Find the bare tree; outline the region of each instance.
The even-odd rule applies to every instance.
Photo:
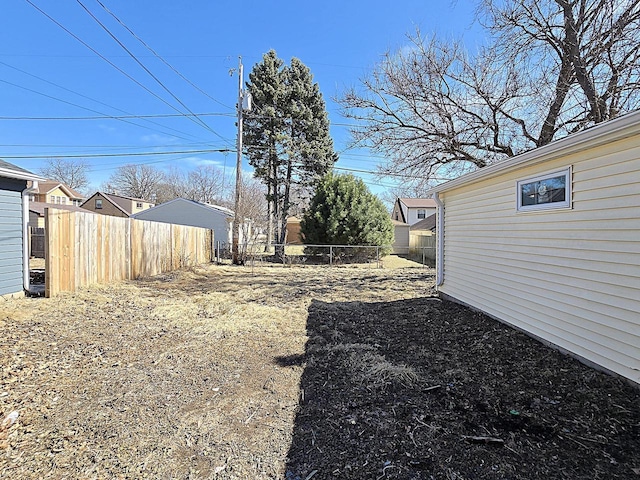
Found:
[[[155,202],[160,187],[164,182],[165,178],[163,172],[149,165],[140,165],[130,164],[121,167],[110,176],[108,183],[113,191],[119,194]]]
[[[56,158],[51,158],[46,161],[45,166],[40,169],[41,175],[49,179],[53,179],[66,185],[71,188],[78,190],[83,190],[89,185],[88,172],[89,165],[83,160]]]
[[[384,154],[391,160],[379,169],[381,174],[399,173],[411,178],[448,178],[492,163],[633,110],[640,107],[640,1],[630,0],[483,0],[479,13],[481,20],[492,36],[491,43],[472,56],[457,42],[422,37],[419,32],[410,37],[410,45],[397,53],[388,53],[371,75],[363,81],[363,89],[349,89],[341,100],[346,116],[358,120],[363,125],[352,130],[354,143]]]
[[[212,203],[218,202],[224,197],[223,186],[223,174],[217,167],[210,166],[200,166],[189,173],[187,182],[188,188],[188,198],[201,202]]]

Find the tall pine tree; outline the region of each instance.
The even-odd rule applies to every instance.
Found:
[[[293,58],[289,67],[271,50],[263,56],[263,61],[255,65],[249,76],[247,87],[252,96],[252,111],[245,116],[244,131],[244,142],[249,162],[255,169],[255,175],[266,184],[268,192],[269,211],[275,223],[275,241],[281,245],[285,240],[287,218],[293,205],[293,189],[312,187],[330,170],[338,158],[333,148],[333,142],[329,133],[329,122],[322,94],[309,69],[300,60]]]

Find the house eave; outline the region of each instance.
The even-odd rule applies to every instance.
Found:
[[[510,159],[480,169],[439,185],[428,190],[426,194],[432,196],[436,193],[442,192],[484,180],[518,169],[525,165],[530,166],[600,146],[607,143],[623,139],[640,133],[640,110],[568,136],[541,147],[525,152]]]
[[[19,180],[32,181],[43,181],[43,178],[37,175],[33,174],[0,167],[0,176],[3,177],[15,179]]]

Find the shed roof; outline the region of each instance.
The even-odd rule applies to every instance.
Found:
[[[393,219],[392,220],[392,224],[395,226],[404,226],[408,227],[411,226],[407,223]]]
[[[410,230],[435,230],[436,226],[436,214],[433,214],[423,219],[416,223],[411,226]]]
[[[639,110],[600,124],[588,129],[568,136],[545,145],[528,151],[504,161],[480,169],[439,185],[429,190],[427,194],[431,195],[465,185],[474,183],[526,166],[534,165],[592,148],[608,143],[626,138],[640,133],[640,110]]]
[[[83,208],[73,205],[54,204],[41,202],[29,202],[29,210],[36,213],[40,216],[44,216],[44,212],[45,208],[52,208],[62,210],[72,211],[86,213],[95,213]]]

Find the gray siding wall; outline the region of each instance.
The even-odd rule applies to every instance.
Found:
[[[214,240],[217,242],[230,242],[228,215],[210,208],[196,204],[192,202],[178,199],[178,200],[168,202],[136,214],[132,217],[140,220],[144,220],[206,228],[214,231]]]
[[[0,295],[19,293],[23,290],[22,249],[22,216],[21,191],[26,188],[26,182],[3,178],[0,178]]]

